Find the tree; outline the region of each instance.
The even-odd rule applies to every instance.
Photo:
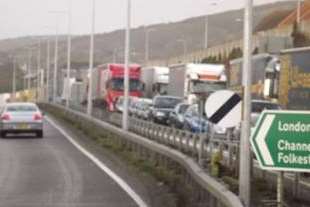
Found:
[[[258,47],[254,47],[256,48],[253,50],[253,55],[255,55],[259,53],[259,51]]]
[[[230,59],[228,60],[236,59],[242,57],[243,53],[240,47],[236,48],[233,48],[228,57]]]
[[[218,63],[222,63],[223,62],[222,55],[223,54],[219,53],[217,60]]]
[[[310,40],[308,36],[306,35],[301,31],[300,30],[297,22],[294,22],[292,34],[291,32],[291,36],[293,40],[293,46],[296,47],[300,47],[309,46],[310,44]]]

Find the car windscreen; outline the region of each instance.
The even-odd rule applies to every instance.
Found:
[[[222,90],[226,89],[226,82],[214,81],[216,82],[207,81],[203,81],[195,80],[191,82],[191,92],[194,93],[206,93],[206,92]]]
[[[280,109],[279,105],[272,103],[257,102],[253,102],[255,103],[252,103],[252,112],[256,113],[260,113],[264,111],[265,110],[278,110]]]
[[[198,105],[194,105],[189,108],[188,109],[186,113],[190,116],[193,117],[198,117],[199,115],[198,109]]]
[[[188,108],[190,106],[188,105],[181,105],[179,109],[179,113],[182,114],[184,114]]]
[[[173,108],[182,101],[180,98],[160,97],[158,98],[156,98],[154,103],[154,107],[159,108]]]
[[[111,82],[111,89],[114,90],[119,91],[123,91],[124,89],[124,79],[120,78],[115,78],[117,79],[112,79]],[[131,79],[129,82],[130,87],[130,91],[134,91],[141,90],[141,83],[140,81],[135,79]]]
[[[37,111],[37,107],[32,105],[14,105],[10,106],[7,106],[6,109],[7,112],[35,112]]]

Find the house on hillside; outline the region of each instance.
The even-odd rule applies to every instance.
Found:
[[[301,5],[300,10],[300,12],[298,7],[285,18],[279,23],[278,28],[291,27],[296,22],[300,21],[300,27],[303,31],[304,30],[310,31],[310,1],[304,1]]]
[[[310,1],[304,1],[301,5],[299,9],[297,6],[294,10],[289,12],[284,16],[280,19],[278,17],[276,21],[273,21],[273,28],[265,28],[263,27],[258,29],[260,34],[265,34],[277,36],[290,36],[293,30],[293,25],[299,21],[299,29],[304,32],[308,34],[310,34]],[[269,30],[267,31],[263,31],[267,29]],[[282,13],[282,15],[284,14],[286,13]]]

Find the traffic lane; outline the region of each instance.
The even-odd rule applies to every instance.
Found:
[[[63,135],[48,123],[44,124],[45,135],[44,139],[13,137],[4,139],[0,139],[0,206],[7,207],[17,207],[21,206],[41,207],[46,206],[55,207],[59,206],[64,207],[70,206],[83,207],[100,207],[104,206],[111,207],[126,207],[137,206],[131,198],[107,175],[102,171],[71,144],[66,139]]]

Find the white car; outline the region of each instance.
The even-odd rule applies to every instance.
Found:
[[[7,134],[12,133],[19,133],[17,134],[24,133],[33,133],[39,138],[43,138],[43,115],[36,104],[32,103],[8,103],[1,109],[0,114],[0,136],[4,138]]]
[[[135,115],[139,118],[146,120],[148,120],[150,115],[150,110],[151,110],[150,108],[152,104],[152,99],[140,98],[137,103],[136,106],[136,113]]]

